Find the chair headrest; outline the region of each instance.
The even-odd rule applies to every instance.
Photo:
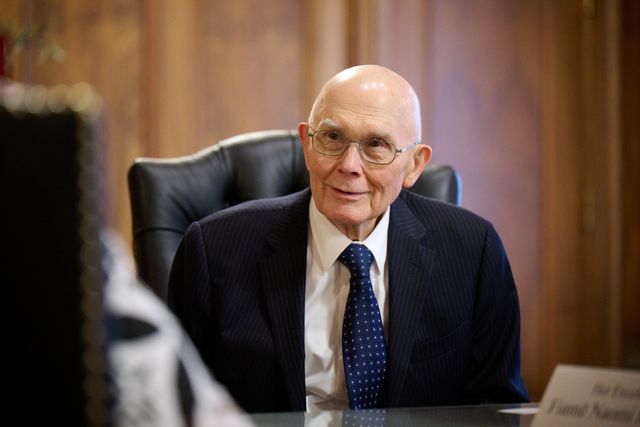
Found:
[[[132,211],[134,242],[134,254],[139,274],[161,297],[165,297],[171,263],[183,234],[191,223],[219,210],[249,200],[281,196],[301,190],[309,186],[309,177],[305,166],[302,145],[295,130],[270,130],[244,134],[229,138],[189,156],[165,159],[149,158],[139,158],[133,163],[128,176]],[[446,165],[429,165],[411,190],[417,193],[456,204],[460,202],[460,180],[454,169]]]

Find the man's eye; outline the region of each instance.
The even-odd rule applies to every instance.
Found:
[[[378,138],[373,138],[368,140],[367,140],[365,145],[369,148],[387,148],[388,146],[387,142],[385,140]]]
[[[342,135],[340,132],[336,131],[327,131],[326,134],[327,138],[333,141],[339,141],[342,139]]]

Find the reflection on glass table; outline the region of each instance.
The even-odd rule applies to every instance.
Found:
[[[466,426],[483,427],[495,426],[514,427],[526,427],[531,426],[538,404],[511,404],[509,405],[489,405],[407,408],[376,409],[372,410],[354,411],[348,410],[342,411],[299,412],[277,413],[260,413],[251,415],[255,424],[262,427],[273,426],[327,427],[342,426],[395,426],[462,427]]]

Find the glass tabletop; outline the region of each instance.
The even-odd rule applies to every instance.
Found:
[[[282,426],[319,427],[348,426],[404,426],[457,427],[472,426],[476,427],[503,426],[526,427],[531,426],[538,404],[528,404],[492,405],[405,408],[380,409],[357,411],[347,410],[343,411],[298,412],[268,413],[250,414],[256,426]]]

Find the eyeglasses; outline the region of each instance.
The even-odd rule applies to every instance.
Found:
[[[325,156],[338,157],[342,155],[352,144],[357,144],[360,155],[363,160],[369,163],[379,165],[386,165],[392,163],[397,155],[406,151],[421,143],[417,141],[410,145],[401,149],[397,149],[393,144],[380,137],[372,137],[359,140],[355,140],[348,138],[345,134],[338,130],[333,129],[327,130],[313,130],[307,134],[312,138],[312,146],[315,151]]]

